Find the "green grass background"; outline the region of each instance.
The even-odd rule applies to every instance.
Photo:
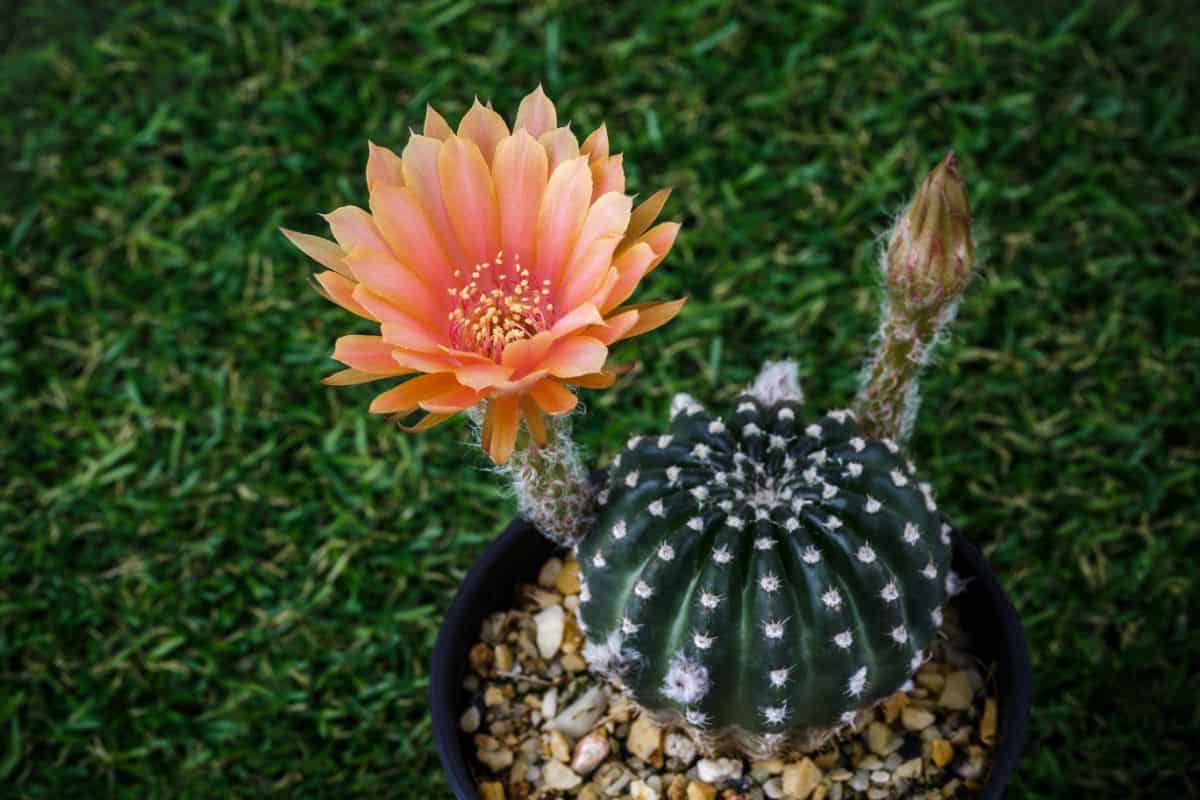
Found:
[[[0,797],[446,797],[426,714],[427,667],[440,618],[465,570],[513,511],[461,423],[412,438],[365,414],[371,387],[321,387],[335,336],[368,328],[306,288],[312,266],[277,234],[279,224],[319,233],[318,211],[364,200],[365,139],[400,147],[431,99],[455,120],[476,93],[507,113],[540,80],[581,133],[607,120],[615,149],[625,152],[631,192],[674,186],[668,215],[686,223],[678,245],[640,297],[692,297],[679,321],[620,352],[641,367],[612,391],[589,394],[576,430],[595,459],[631,432],[658,429],[677,390],[720,404],[767,358],[795,356],[814,406],[846,404],[874,324],[874,239],[947,147],[960,154],[978,224],[983,266],[940,364],[929,374],[914,450],[950,512],[986,549],[1028,627],[1036,685],[1031,737],[1012,796],[1037,798],[1198,796],[1200,765],[1186,738],[1200,730],[1200,490],[1200,269],[1200,62],[1192,3],[891,4],[678,3],[244,2],[66,4],[58,0],[9,8],[0,28]]]

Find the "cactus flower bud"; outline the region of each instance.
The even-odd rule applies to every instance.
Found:
[[[957,301],[966,287],[974,261],[974,247],[971,236],[971,220],[964,182],[958,170],[957,162],[952,151],[926,178],[906,213],[898,221],[890,236],[886,259],[886,280],[892,305],[904,306],[910,316],[923,315]]]
[[[910,435],[919,402],[917,379],[946,326],[953,320],[957,307],[969,281],[975,257],[965,184],[952,151],[929,173],[906,212],[897,221],[889,237],[882,264],[885,289],[878,349],[866,369],[855,408],[869,434],[904,442]]]

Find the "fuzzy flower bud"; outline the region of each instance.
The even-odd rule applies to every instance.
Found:
[[[945,329],[953,319],[974,267],[975,255],[965,184],[952,151],[927,176],[906,212],[896,221],[881,261],[885,290],[878,348],[865,370],[855,408],[869,434],[902,442],[910,435],[919,403],[918,378]]]
[[[955,302],[965,290],[974,262],[974,247],[971,235],[971,219],[964,181],[959,172],[957,162],[952,151],[926,178],[904,216],[899,219],[890,237],[886,260],[886,279],[892,304],[906,309],[909,316],[926,315]]]

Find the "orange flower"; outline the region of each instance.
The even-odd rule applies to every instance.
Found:
[[[482,446],[496,463],[505,463],[514,448],[522,416],[535,442],[546,443],[545,415],[571,412],[578,399],[568,387],[610,387],[620,369],[608,363],[610,345],[661,326],[677,314],[685,300],[623,306],[641,279],[657,266],[673,245],[680,225],[669,221],[651,226],[670,193],[660,190],[634,209],[625,189],[621,154],[610,155],[606,128],[602,125],[580,145],[568,126],[558,127],[555,108],[540,87],[521,101],[512,132],[497,112],[476,102],[454,132],[432,107],[427,109],[423,135],[413,134],[401,156],[371,143],[366,172],[371,211],[346,205],[325,216],[336,242],[287,230],[282,231],[298,248],[328,269],[314,276],[324,296],[352,312],[380,324],[380,335],[348,335],[338,339],[333,357],[349,367],[324,379],[327,384],[344,385],[417,374],[373,399],[370,412],[401,415],[421,409],[429,413],[410,430],[426,429],[485,401]]]

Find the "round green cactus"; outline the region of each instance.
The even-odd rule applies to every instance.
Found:
[[[633,438],[611,467],[608,485],[600,494],[597,526],[576,549],[585,583],[580,610],[591,665],[617,678],[642,707],[661,720],[684,722],[706,738],[758,754],[817,744],[875,702],[906,685],[938,630],[951,576],[949,536],[930,491],[892,442],[867,439],[849,410],[807,420],[797,391],[743,394],[730,417],[718,419],[687,398],[679,406],[668,435]]]

